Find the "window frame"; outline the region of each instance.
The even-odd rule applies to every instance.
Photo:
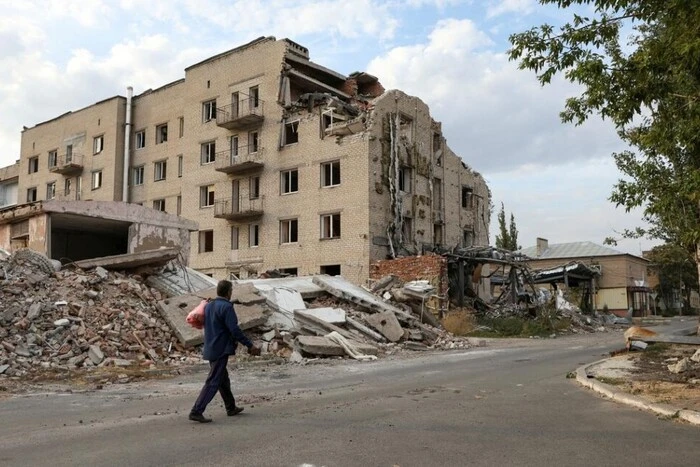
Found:
[[[299,129],[300,119],[294,119],[296,120],[286,122],[284,123],[283,142],[283,146],[287,146],[299,143]],[[288,128],[292,130],[290,134],[296,135],[291,142],[288,134]]]
[[[260,198],[260,176],[249,177],[249,200],[255,200]]]
[[[209,253],[214,251],[214,229],[207,229],[205,230],[200,230],[198,237],[198,254]],[[210,248],[208,248],[208,243],[210,244]]]
[[[234,225],[235,226],[231,226],[231,250],[239,250],[240,248],[240,229],[239,227]]]
[[[100,135],[93,138],[93,155],[97,155],[103,152],[104,148],[104,134]]]
[[[91,176],[91,188],[93,191],[101,188],[103,183],[103,171],[101,170],[95,170],[97,171],[92,171]]]
[[[142,130],[136,131],[134,135],[134,142],[135,148],[136,150],[141,149],[146,147],[146,131],[147,130],[143,129]]]
[[[202,122],[207,123],[213,120],[216,120],[216,98],[210,99],[206,101],[202,102]]]
[[[47,183],[47,189],[46,198],[47,200],[51,200],[56,198],[56,181],[52,181]]]
[[[412,193],[412,168],[404,166],[399,169],[399,177],[397,185],[399,192],[404,193]]]
[[[156,126],[155,137],[156,137],[155,142],[156,145],[166,143],[168,140],[168,123],[164,123]]]
[[[325,240],[340,239],[342,234],[342,218],[340,212],[334,212],[320,215],[320,239]],[[336,235],[334,225],[334,219],[337,215],[337,229],[338,231]],[[328,228],[328,232],[326,232],[326,226],[325,219],[329,219]]]
[[[216,159],[216,140],[213,140],[201,143],[200,156],[200,165],[206,165],[214,163]]]
[[[298,167],[293,169],[281,170],[280,173],[280,195],[287,195],[294,194],[299,192],[299,171]],[[292,183],[294,179],[291,177],[292,173],[296,173],[296,190],[292,190]],[[289,186],[289,190],[285,192],[286,184],[290,185]],[[289,177],[285,176],[289,173]]]
[[[299,229],[298,222],[298,218],[290,218],[286,219],[281,219],[279,222],[279,232],[280,236],[279,239],[281,245],[294,244],[298,243]]]
[[[154,199],[152,203],[153,209],[158,211],[165,212],[166,212],[166,202],[165,198],[160,198],[158,199]]]
[[[167,159],[161,159],[163,160],[154,161],[154,182],[167,180]]]
[[[213,207],[215,203],[215,192],[216,194],[215,184],[209,184],[200,186],[200,209],[209,208]]]
[[[132,186],[140,186],[144,184],[145,180],[145,165],[141,164],[143,165],[132,167]]]
[[[38,173],[39,169],[39,156],[33,156],[28,159],[28,174]]]
[[[320,173],[321,181],[321,188],[327,188],[340,186],[342,178],[341,177],[341,172],[340,159],[321,163],[320,165],[321,175]],[[337,163],[337,183],[334,179],[334,172],[333,168]],[[328,168],[328,175],[325,173],[327,172],[326,168]],[[330,182],[329,183],[328,178],[331,178]]]
[[[249,234],[248,232],[249,240],[249,247],[251,248],[260,247],[260,224],[254,223],[249,225]],[[255,235],[252,235],[254,231]]]
[[[26,195],[26,199],[28,203],[34,202],[38,201],[38,191],[36,186],[32,187],[27,188]],[[30,199],[30,193],[34,195]]]
[[[54,168],[58,166],[58,150],[56,149],[54,150],[48,151],[48,165],[49,169]],[[53,165],[52,162],[52,158],[53,160]]]

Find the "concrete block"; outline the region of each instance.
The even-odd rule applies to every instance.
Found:
[[[309,354],[323,356],[344,356],[345,354],[343,347],[333,342],[329,338],[318,336],[298,336],[296,339],[296,343],[299,349]],[[376,347],[367,344],[351,341],[351,342],[361,353],[369,355],[377,355],[378,351]]]
[[[366,320],[372,327],[378,331],[391,342],[396,342],[403,338],[404,332],[395,315],[389,311],[385,311],[375,314],[366,316]]]
[[[93,364],[98,365],[103,361],[105,357],[103,353],[98,345],[90,345],[88,352],[88,356],[93,363]]]
[[[124,254],[84,260],[73,263],[83,269],[90,269],[98,267],[102,267],[106,269],[129,269],[147,265],[161,265],[178,257],[179,249],[173,248],[161,248],[163,249],[148,250],[137,253]]]
[[[303,298],[314,298],[324,294],[324,290],[313,282],[313,276],[302,276],[298,277],[279,278],[265,279],[253,279],[234,281],[234,286],[245,284],[252,284],[258,291],[263,292],[270,291],[275,288],[286,288],[299,292]]]
[[[234,284],[233,288],[232,299],[233,303],[239,303],[248,305],[253,304],[264,303],[267,299],[258,293],[258,291],[252,283],[244,283],[242,284]]]
[[[331,324],[346,324],[346,314],[345,310],[337,308],[329,308],[317,308],[305,309],[304,312],[306,315],[310,315],[315,317],[321,320]]]
[[[266,323],[268,318],[266,309],[261,305],[249,305],[235,304],[234,307],[238,320],[239,327],[243,330],[245,330],[260,326]]]
[[[194,295],[184,295],[175,297],[158,302],[158,308],[161,314],[183,345],[188,346],[194,346],[203,343],[203,331],[191,327],[186,321],[187,314],[198,305],[202,299]]]

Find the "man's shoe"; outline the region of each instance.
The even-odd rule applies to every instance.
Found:
[[[212,422],[212,418],[207,418],[202,414],[196,414],[190,413],[189,416],[189,420],[194,421],[201,423],[207,423]]]
[[[244,408],[240,407],[236,407],[230,410],[227,410],[227,415],[230,416],[234,416],[239,414],[244,411]]]

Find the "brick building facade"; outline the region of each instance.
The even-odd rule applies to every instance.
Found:
[[[420,252],[424,245],[487,245],[491,195],[484,180],[447,147],[440,123],[433,120],[425,102],[396,90],[386,91],[376,78],[363,72],[345,76],[310,61],[307,49],[291,41],[265,37],[187,67],[183,79],[132,97],[117,96],[22,131],[18,194],[20,203],[53,198],[92,200],[122,200],[196,220],[200,231],[192,233],[190,265],[215,277],[248,277],[274,268],[297,274],[338,273],[359,284],[368,279],[370,262],[388,257]],[[128,108],[130,107],[129,150],[124,152]],[[128,165],[128,184],[124,184],[124,164]]]

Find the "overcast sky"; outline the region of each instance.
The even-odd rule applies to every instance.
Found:
[[[289,38],[309,48],[312,60],[345,74],[361,70],[376,75],[387,89],[395,87],[422,98],[430,107],[434,119],[441,121],[448,145],[489,182],[495,207],[490,240],[495,242],[497,212],[502,201],[508,214],[514,212],[522,247],[534,245],[537,235],[554,243],[581,241],[603,242],[604,238],[641,224],[641,212],[628,213],[606,201],[619,175],[609,154],[623,147],[608,123],[595,119],[580,127],[561,124],[558,117],[566,97],[576,95],[577,88],[560,80],[542,89],[531,72],[521,71],[506,56],[509,35],[546,22],[560,24],[571,15],[552,7],[542,7],[533,0],[398,0],[385,2],[370,0],[146,0],[56,0],[30,1],[0,0],[0,154],[0,166],[8,165],[18,158],[22,125],[29,126],[118,94],[123,95],[128,84],[138,93],[184,77],[184,67],[263,35]],[[616,249],[635,254],[653,244],[646,240],[622,240]]]

